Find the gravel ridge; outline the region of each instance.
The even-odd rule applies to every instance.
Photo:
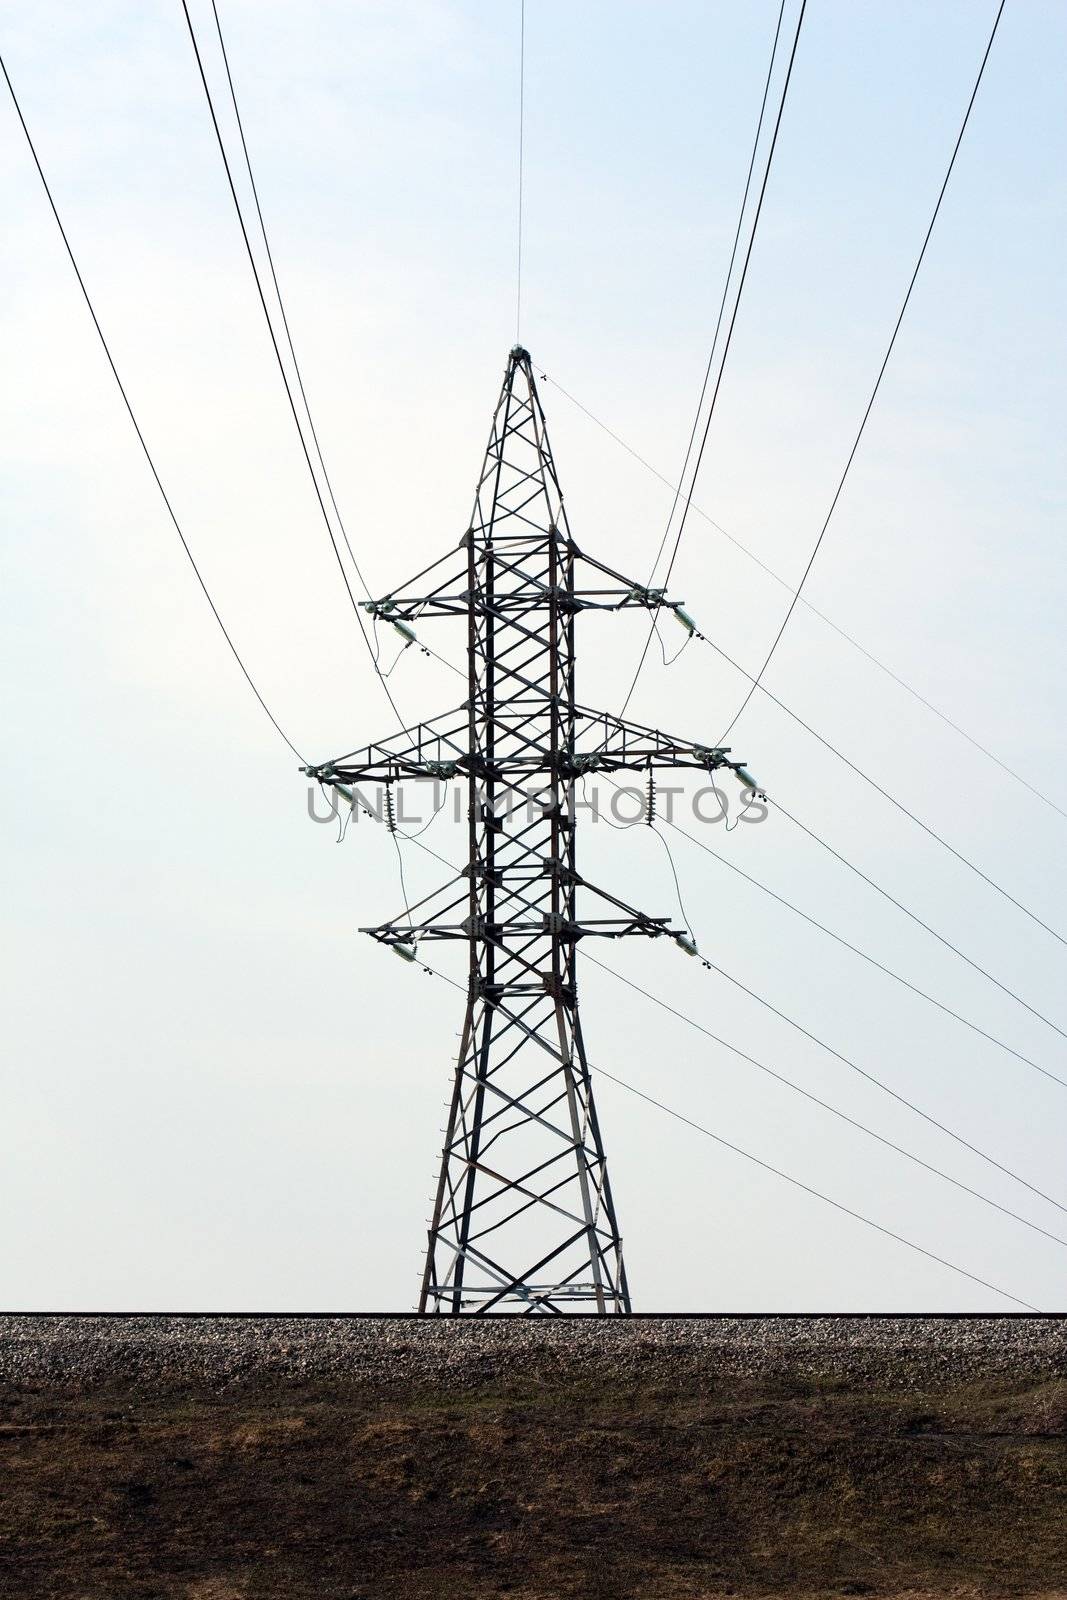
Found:
[[[374,1384],[445,1384],[459,1389],[497,1379],[608,1374],[617,1382],[690,1381],[704,1386],[732,1376],[822,1378],[913,1387],[996,1379],[1042,1382],[1067,1376],[1067,1317],[797,1315],[556,1319],[421,1319],[389,1316],[0,1314],[0,1382],[12,1385],[55,1385],[79,1388],[111,1383],[224,1387],[245,1382],[336,1379]]]

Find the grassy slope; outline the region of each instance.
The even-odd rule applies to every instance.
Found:
[[[377,1391],[324,1383],[212,1394],[7,1393],[3,1412],[0,1592],[21,1600],[186,1600],[354,1600],[355,1596],[451,1597],[692,1597],[725,1594],[1067,1594],[1067,1384],[988,1384],[928,1393],[866,1393],[847,1386],[751,1380],[695,1394],[595,1380],[530,1381],[520,1388],[484,1386],[460,1393]]]

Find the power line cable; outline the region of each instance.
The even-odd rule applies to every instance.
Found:
[[[639,816],[630,821],[623,821],[615,822],[609,817],[605,815],[603,819],[614,831],[627,831],[635,827],[643,826],[646,819]],[[588,774],[582,774],[578,780],[581,791],[582,799],[581,803],[589,804],[586,798]]]
[[[671,506],[658,549],[650,570],[647,587],[651,586],[670,531],[687,472],[712,371],[742,231],[769,94],[778,48],[786,0],[781,0],[762,95],[756,130],[751,149],[742,198],[704,376],[681,471],[674,489]]]
[[[737,711],[719,739],[719,743],[728,736],[755,693],[786,629],[814,563],[839,500],[881,385],[934,229],[992,48],[1004,8],[1005,0],[999,0],[997,11],[976,78],[927,230],[873,388],[832,500],[810,556],[789,604],[785,615],[760,668]]]
[[[214,18],[231,101],[267,261],[289,353],[322,476],[345,546],[367,598],[373,599],[353,550],[325,462],[299,363],[279,282],[249,152],[216,0],[212,0]]]
[[[427,645],[419,638],[418,643],[420,651],[425,655],[430,657],[445,667],[454,674],[466,680],[468,674]]]
[[[378,663],[347,574],[316,472],[272,319],[236,187],[187,1],[181,1],[200,77],[245,247],[276,360],[314,490],[342,580],[374,670],[392,709],[402,728],[404,720]]]
[[[698,630],[694,630],[694,637],[707,644],[724,660],[744,677],[768,699],[901,813],[978,877],[1038,926],[1067,948],[1067,940],[929,825],[787,705],[763,684],[753,677],[720,646]]]
[[[160,476],[99,320],[74,253],[5,64],[0,56],[0,67],[50,207],[91,319],[144,456],[189,563],[233,657],[266,716],[290,750],[303,765],[305,759],[270,710],[244,662],[220,614],[192,552]]]
[[[664,847],[673,881],[679,910],[691,936],[695,939],[696,937],[692,921],[688,914],[682,893],[678,874],[672,854],[667,840],[653,822],[650,829],[660,840]]]
[[[1038,1308],[1014,1295],[879,1223],[737,1145],[661,1101],[598,1066],[594,1070],[668,1115],[775,1176],[900,1244],[1028,1310],[1038,1313]]]
[[[409,834],[397,829],[406,842],[417,843],[421,835],[425,833],[438,816],[446,804],[448,796],[448,786],[444,784],[441,801],[435,806],[431,815],[418,831],[417,833]]]
[[[1037,1307],[879,1223],[717,1134],[710,1129],[606,1070],[588,1063],[591,1070],[737,1155],[868,1227],[957,1274],[1030,1311],[1040,1314]],[[419,962],[425,972],[440,979],[461,993],[466,993],[466,986],[429,966],[420,957]]]
[[[831,855],[944,946],[955,954],[969,966],[1066,1040],[1067,1032],[1026,1001],[1015,991],[995,977],[891,894],[866,873],[788,811],[777,801],[773,801],[775,809]]]
[[[517,251],[516,263],[517,271],[516,294],[516,344],[520,341],[522,282],[524,168],[524,106],[525,84],[525,0],[520,0],[520,37],[518,166]]]
[[[661,821],[721,864],[817,930],[946,1015],[1032,1069],[1066,1089],[1067,1082],[968,1018],[957,1012],[814,917],[692,834],[665,815]]]
[[[1066,1215],[1067,1206],[1036,1186],[1020,1174],[999,1161],[897,1091],[884,1081],[836,1049],[726,970],[701,953],[699,958],[705,968],[714,972],[769,1011],[839,1062],[958,1144]],[[647,995],[656,1003],[672,1009],[654,996]],[[696,1028],[701,1026],[685,1016]]]
[[[807,2],[801,0],[796,26],[773,131],[736,292],[699,450],[690,480],[689,489],[676,534],[674,545],[663,584],[669,583],[703,457],[728,357],[760,219],[781,126]],[[654,622],[648,635],[632,681],[619,714],[624,715],[644,666],[654,631]]]
[[[1067,1241],[956,1178],[941,1168],[927,1161],[831,1104],[705,1027],[688,1014],[677,1009],[588,953],[583,952],[587,960],[657,1006],[746,1062],[820,1108],[934,1175],[1026,1227],[1067,1249]],[[1050,1198],[998,1163],[991,1163],[1045,1200]],[[918,1114],[955,1138],[951,1131],[919,1111]],[[984,1159],[991,1160],[973,1146],[967,1145]],[[1051,1200],[1062,1212],[1067,1208]],[[881,1089],[886,1087],[877,1080],[871,1078]]]
[[[402,898],[409,927],[412,926],[411,910],[406,885],[405,872],[402,851],[394,829],[392,835],[394,845],[396,850]]]
[[[827,614],[802,595],[799,602],[925,708],[1014,780],[1066,820],[1067,811],[981,742]],[[669,490],[675,488],[672,480],[654,466],[622,437],[549,374],[541,372],[541,381],[549,383],[571,404]],[[693,504],[692,511],[732,544],[780,586],[793,592],[793,584],[761,559],[754,551],[726,529],[699,506]]]
[[[745,258],[729,326],[722,358],[689,487],[664,580],[665,586],[669,583],[688,516],[706,445],[738,311],[778,138],[806,7],[806,0],[802,0],[776,120]]]

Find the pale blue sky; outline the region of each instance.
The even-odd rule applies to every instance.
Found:
[[[354,933],[400,905],[393,848],[362,822],[340,848],[306,820],[303,783],[230,661],[139,457],[9,105],[1,110],[3,411],[5,980],[0,1283],[7,1306],[405,1308],[415,1293],[460,999]],[[219,2],[298,347],[337,492],[370,585],[382,592],[462,533],[514,322],[518,4]],[[1067,10],[1010,0],[929,256],[860,455],[808,587],[809,598],[1067,808],[1063,739],[1064,121]],[[323,533],[260,316],[178,3],[11,1],[0,12],[0,44],[116,357],[207,580],[273,710],[308,755],[321,758],[391,731]],[[679,466],[710,340],[777,6],[527,3],[525,340],[538,363],[668,475]],[[992,23],[993,4],[810,2],[763,217],[696,501],[788,577],[802,572],[884,350]],[[998,1308],[1005,1303],[788,1189],[604,1083],[599,1100],[637,1309]],[[1063,1201],[1064,1092],[863,967],[681,841],[674,853],[702,947],[783,1009]],[[591,1058],[836,1197],[1043,1308],[1061,1308],[1064,1253],[842,1129],[590,969],[582,1009]],[[768,672],[768,685],[1054,926],[1064,923],[1064,820],[1005,777],[802,609]],[[1062,948],[963,870],[758,698],[732,741],[775,795],[1063,1027]],[[711,840],[738,863],[1063,1077],[1064,1040],[983,982],[780,821]],[[1067,1219],[954,1147],[675,950],[631,944],[611,955],[618,968],[801,1083],[1053,1231]],[[614,566],[642,577],[662,531],[669,495],[546,383],[543,396],[575,537]],[[690,521],[673,585],[705,630],[746,665],[759,662],[782,616],[782,593],[702,521]],[[637,718],[713,739],[742,697],[736,677],[696,645],[668,673],[652,661],[631,709]],[[673,883],[655,839],[587,829],[587,869],[655,914],[674,911]],[[638,620],[588,624],[580,697],[611,706],[641,644]],[[449,675],[411,653],[393,679],[404,713],[425,717],[454,701]],[[427,840],[455,855],[460,835],[443,817]],[[440,873],[412,851],[412,892]],[[209,45],[210,5],[193,10]]]

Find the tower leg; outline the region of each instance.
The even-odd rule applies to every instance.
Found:
[[[557,1314],[567,1309],[626,1314],[630,1309],[622,1253],[590,1078],[580,1032],[567,1005],[559,1000],[548,1009],[540,999],[521,1016],[500,1005],[475,1000],[468,1005],[455,1077],[418,1309],[429,1315],[512,1313]]]

